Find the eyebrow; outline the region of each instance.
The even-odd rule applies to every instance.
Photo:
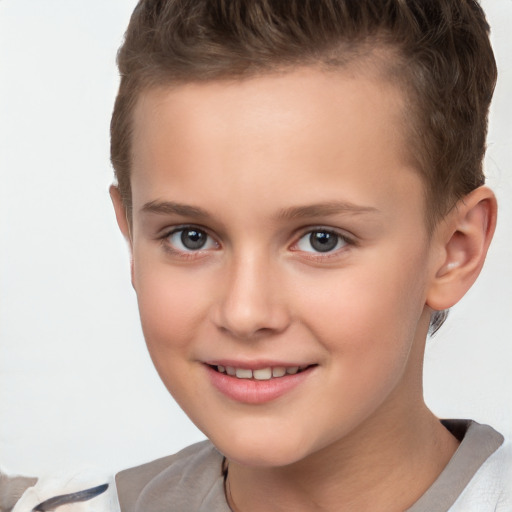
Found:
[[[173,214],[186,217],[207,218],[211,216],[207,211],[201,208],[171,201],[160,201],[157,200],[146,203],[140,210],[143,212],[168,215]]]
[[[343,201],[331,201],[327,202],[303,206],[296,206],[285,208],[279,211],[276,218],[285,220],[328,216],[340,214],[357,214],[378,213],[377,209],[373,207],[356,205],[352,203]],[[185,217],[190,217],[206,219],[212,216],[207,210],[198,207],[170,201],[159,201],[157,200],[146,203],[141,209],[142,212],[167,215],[177,215]]]
[[[355,214],[378,213],[378,209],[373,207],[357,205],[349,202],[341,201],[331,201],[329,202],[321,203],[304,206],[299,206],[286,208],[280,211],[277,218],[286,219],[293,219],[309,217],[320,217],[341,214]]]

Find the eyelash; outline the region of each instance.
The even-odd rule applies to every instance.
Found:
[[[334,229],[320,226],[316,226],[314,227],[310,227],[303,231],[297,241],[292,244],[290,250],[299,252],[299,251],[303,253],[303,257],[316,261],[325,261],[329,259],[339,257],[343,253],[351,246],[356,246],[356,241],[352,238]],[[329,250],[324,252],[312,250],[313,251],[307,251],[299,249],[298,247],[301,241],[307,237],[311,238],[314,233],[320,233],[330,235],[336,237],[336,246],[341,242],[342,246],[333,250]]]
[[[162,236],[158,237],[164,250],[173,256],[177,256],[182,259],[188,260],[189,259],[195,259],[206,256],[205,251],[212,249],[210,248],[203,249],[202,247],[197,249],[198,250],[190,249],[186,250],[176,249],[170,241],[170,237],[188,231],[194,231],[202,233],[207,236],[205,244],[213,241],[217,248],[221,246],[208,232],[208,230],[202,227],[193,225],[183,225],[173,228],[172,230],[165,232]]]
[[[350,246],[355,246],[356,242],[350,237],[331,228],[317,226],[315,227],[310,227],[302,231],[299,238],[290,246],[289,250],[296,252],[301,252],[305,258],[317,261],[323,261],[338,256]],[[215,244],[215,249],[219,248],[220,244],[216,241],[214,237],[208,233],[208,230],[202,227],[193,225],[178,226],[158,237],[164,250],[172,255],[186,260],[195,259],[206,256],[205,252],[211,250],[211,247],[185,250],[177,249],[170,241],[170,237],[187,231],[197,231],[207,236],[205,246],[210,242]],[[302,240],[309,236],[311,241],[311,236],[315,233],[321,233],[327,235],[336,237],[336,244],[333,250],[328,250],[324,252],[312,250],[313,251],[302,250],[298,248]],[[341,241],[342,247],[336,248]]]

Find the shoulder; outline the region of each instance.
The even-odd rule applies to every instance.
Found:
[[[64,509],[75,512],[115,512],[119,510],[113,477],[106,475],[101,469],[89,467],[73,472],[63,471],[43,476],[37,479],[13,478],[6,479],[6,477],[0,478],[0,511],[25,512],[32,510],[51,511],[65,505]]]
[[[206,510],[213,512],[228,510],[225,504],[222,467],[223,457],[208,440],[192,445],[173,455],[136,467],[121,472],[116,475],[116,482],[121,512],[152,512],[172,510],[178,511],[195,510]]]
[[[442,420],[443,424],[461,441],[459,447],[441,474],[426,492],[407,512],[429,512],[433,511],[466,512],[512,512],[511,494],[512,480],[512,455],[510,443],[504,441],[504,437],[491,427],[471,420]]]
[[[468,512],[477,511],[508,512],[512,511],[512,441],[509,439],[504,441],[501,445],[481,466],[459,497],[450,512]]]

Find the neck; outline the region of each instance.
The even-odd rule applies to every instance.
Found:
[[[271,510],[276,512],[301,511],[393,512],[406,510],[430,487],[449,461],[458,445],[457,441],[430,411],[424,406],[415,412],[408,411],[407,421],[386,428],[386,418],[379,418],[378,422],[369,421],[355,434],[350,435],[296,463],[283,467],[248,467],[230,461],[226,489],[230,507],[237,512],[259,512]]]

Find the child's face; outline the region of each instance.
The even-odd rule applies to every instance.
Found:
[[[434,259],[425,229],[425,204],[422,180],[408,163],[402,125],[401,92],[385,82],[341,72],[328,74],[305,68],[281,75],[259,77],[240,82],[214,82],[148,91],[140,99],[134,114],[133,167],[133,224],[131,232],[133,256],[133,282],[138,298],[143,328],[151,356],[165,385],[194,422],[229,458],[253,465],[285,465],[348,439],[364,439],[364,432],[385,431],[410,421],[421,400],[421,361],[430,312],[426,304]],[[256,376],[268,378],[270,366],[276,375],[299,366],[305,371],[268,380],[246,380],[218,372],[218,365],[257,370]]]

